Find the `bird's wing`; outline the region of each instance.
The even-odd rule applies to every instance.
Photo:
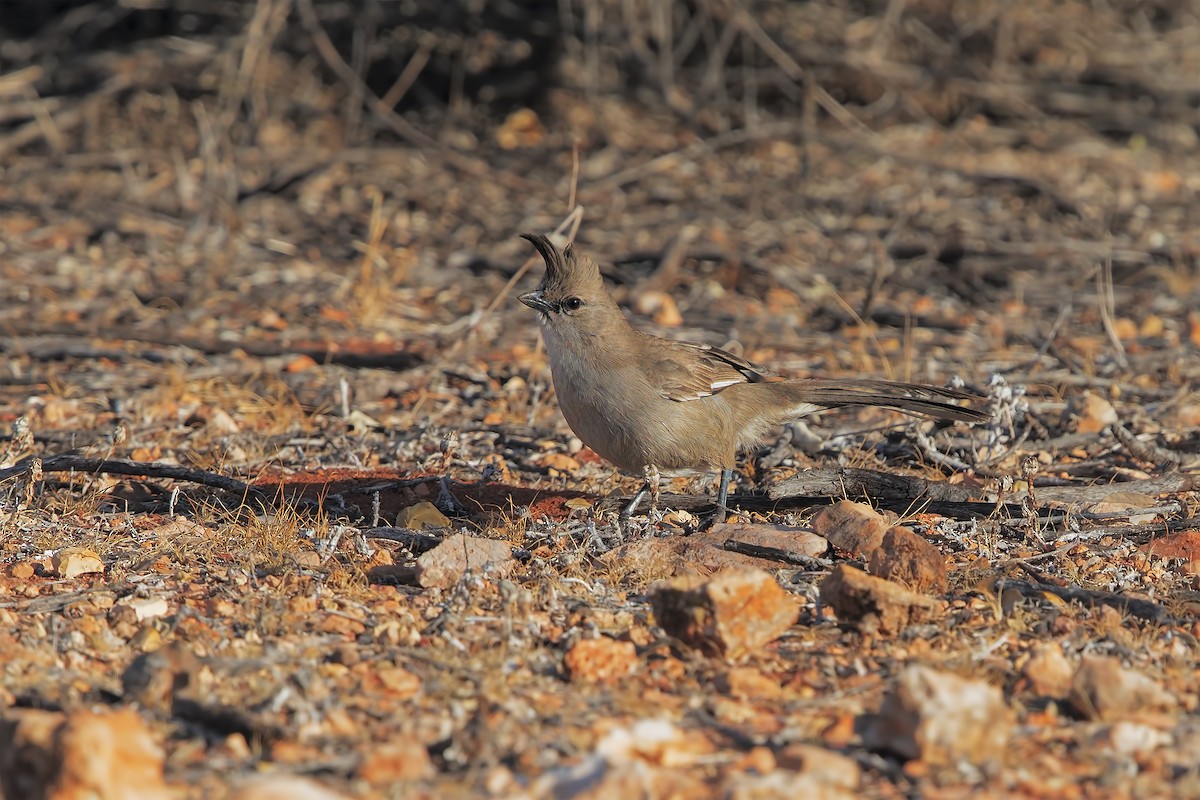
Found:
[[[711,396],[733,385],[778,380],[776,374],[768,368],[746,360],[726,351],[703,344],[656,339],[651,351],[654,355],[645,366],[652,381],[657,383],[661,396],[675,401],[684,402]]]

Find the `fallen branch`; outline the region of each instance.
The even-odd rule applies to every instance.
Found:
[[[78,472],[88,474],[107,474],[179,480],[220,489],[239,495],[245,500],[252,499],[265,507],[276,505],[276,498],[264,491],[243,481],[203,470],[156,462],[137,462],[120,459],[95,459],[73,454],[58,454],[41,459],[42,472]],[[0,482],[26,473],[31,463],[31,458],[25,458],[12,467],[0,469]]]
[[[773,499],[779,500],[797,497],[834,497],[867,496],[874,498],[967,502],[977,496],[978,492],[969,488],[940,481],[932,481],[917,477],[890,474],[872,470],[849,468],[807,470],[770,488],[768,495]]]
[[[798,566],[811,571],[823,571],[831,569],[834,563],[832,560],[811,556],[793,551],[764,545],[760,545],[729,538],[723,544],[724,550],[762,559]]]
[[[1200,466],[1200,455],[1173,450],[1159,445],[1153,442],[1141,440],[1127,428],[1117,423],[1111,429],[1114,436],[1129,452],[1134,458],[1151,463],[1160,468],[1194,469]]]
[[[1134,492],[1151,496],[1193,491],[1197,488],[1198,482],[1195,476],[1173,472],[1146,480],[1128,481],[1080,486],[1038,486],[1035,490],[1038,503],[1053,503],[1086,505],[1101,502],[1114,494],[1121,492]],[[1028,494],[1025,492],[1016,492],[1011,499],[1018,501]],[[1131,513],[1143,513],[1138,510]]]
[[[1048,583],[1036,583],[1004,578],[997,581],[996,592],[1011,588],[1018,590],[1022,596],[1033,599],[1037,599],[1048,593],[1068,602],[1077,602],[1086,607],[1109,606],[1129,615],[1160,624],[1179,624],[1166,608],[1154,602],[1116,593],[1085,589],[1077,586],[1058,586]]]

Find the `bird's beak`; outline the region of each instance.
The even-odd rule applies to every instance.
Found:
[[[521,295],[519,298],[522,303],[535,310],[548,315],[554,311],[554,307],[544,299],[541,291],[534,291]]]

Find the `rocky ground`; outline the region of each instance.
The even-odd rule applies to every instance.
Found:
[[[1200,795],[1197,650],[1200,567],[1200,245],[1196,75],[1200,20],[1184,3],[1133,3],[556,3],[522,18],[395,17],[401,7],[266,1],[160,11],[101,1],[7,23],[0,51],[0,783],[4,798],[317,797],[1136,797]],[[515,300],[542,272],[521,231],[555,232],[593,255],[638,328],[733,349],[792,376],[874,376],[967,387],[992,417],[978,426],[934,424],[875,409],[821,413],[744,459],[735,480],[736,518],[708,529],[712,480],[676,480],[664,489],[665,517],[617,524],[620,501],[638,487],[577,441],[561,419],[532,314]]]

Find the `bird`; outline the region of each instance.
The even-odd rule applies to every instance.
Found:
[[[980,423],[990,415],[965,404],[984,399],[956,389],[874,379],[783,378],[769,368],[707,344],[661,338],[635,329],[605,287],[598,264],[569,244],[561,248],[543,234],[523,233],[545,261],[545,273],[536,290],[520,295],[520,301],[536,312],[559,406],[570,428],[584,444],[622,471],[641,475],[644,482],[620,516],[627,521],[649,492],[652,513],[657,511],[661,474],[719,473],[717,504],[711,523],[724,522],[728,512],[728,489],[739,450],[760,444],[775,427],[820,410],[850,406],[878,406],[938,419]]]

